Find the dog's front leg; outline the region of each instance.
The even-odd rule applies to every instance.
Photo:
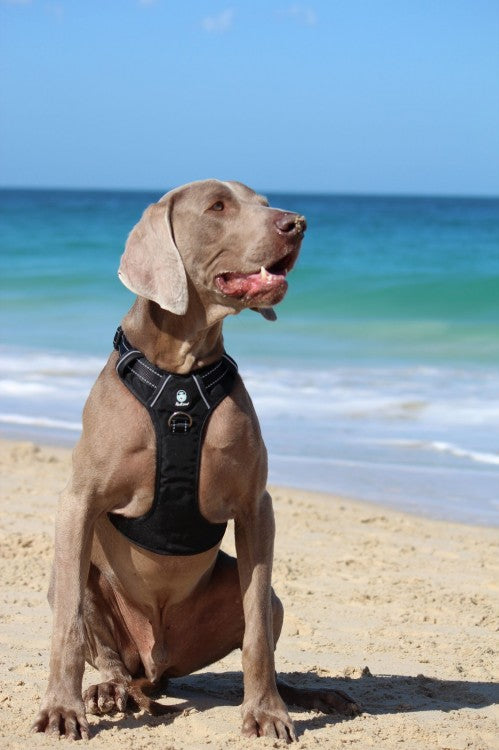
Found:
[[[274,661],[274,640],[271,599],[271,580],[275,526],[271,498],[265,491],[262,496],[248,503],[235,518],[235,535],[238,565],[243,601],[245,628],[242,651],[242,658],[244,681],[244,698],[242,706],[243,725],[242,732],[247,737],[268,736],[284,739],[288,742],[296,738],[292,721],[276,687]]]
[[[73,739],[88,738],[88,729],[82,697],[82,678],[85,664],[84,651],[83,597],[88,576],[94,519],[90,510],[92,505],[71,489],[63,494],[59,503],[56,524],[55,549],[53,576],[49,595],[53,611],[53,622],[49,677],[47,690],[41,704],[40,711],[33,725],[33,730]]]

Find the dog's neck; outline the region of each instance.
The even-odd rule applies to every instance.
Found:
[[[186,374],[193,370],[210,364],[220,358],[224,351],[222,331],[223,318],[214,314],[208,316],[203,306],[191,299],[188,314],[184,316],[178,316],[164,310],[154,302],[138,297],[122,323],[123,329],[131,344],[141,350],[149,361],[167,371],[180,374]]]

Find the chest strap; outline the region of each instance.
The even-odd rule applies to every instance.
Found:
[[[116,370],[122,382],[148,411],[156,434],[156,475],[154,500],[149,512],[137,518],[130,518],[114,513],[108,513],[109,519],[118,530],[139,546],[159,554],[170,555],[189,555],[203,552],[219,543],[226,529],[226,523],[212,524],[203,517],[199,509],[198,491],[201,450],[204,431],[208,420],[215,408],[231,392],[237,373],[237,365],[226,353],[214,363],[185,375],[171,373],[157,367],[129,343],[120,327],[113,342],[119,354]]]

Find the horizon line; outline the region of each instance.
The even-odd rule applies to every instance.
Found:
[[[272,189],[258,188],[258,192],[265,194],[294,195],[317,197],[323,197],[330,196],[343,197],[418,198],[479,199],[491,200],[499,199],[499,193],[431,192],[405,191],[390,191],[332,190],[312,190],[282,189],[276,188]],[[134,193],[158,193],[162,195],[175,187],[162,188],[150,187],[103,187],[47,185],[43,186],[17,185],[0,185],[0,191],[44,191],[67,192],[98,192],[107,193],[111,192]]]

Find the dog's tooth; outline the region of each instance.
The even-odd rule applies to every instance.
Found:
[[[270,276],[264,266],[261,266],[260,273],[260,274],[262,281],[267,282],[269,281],[270,277]]]

